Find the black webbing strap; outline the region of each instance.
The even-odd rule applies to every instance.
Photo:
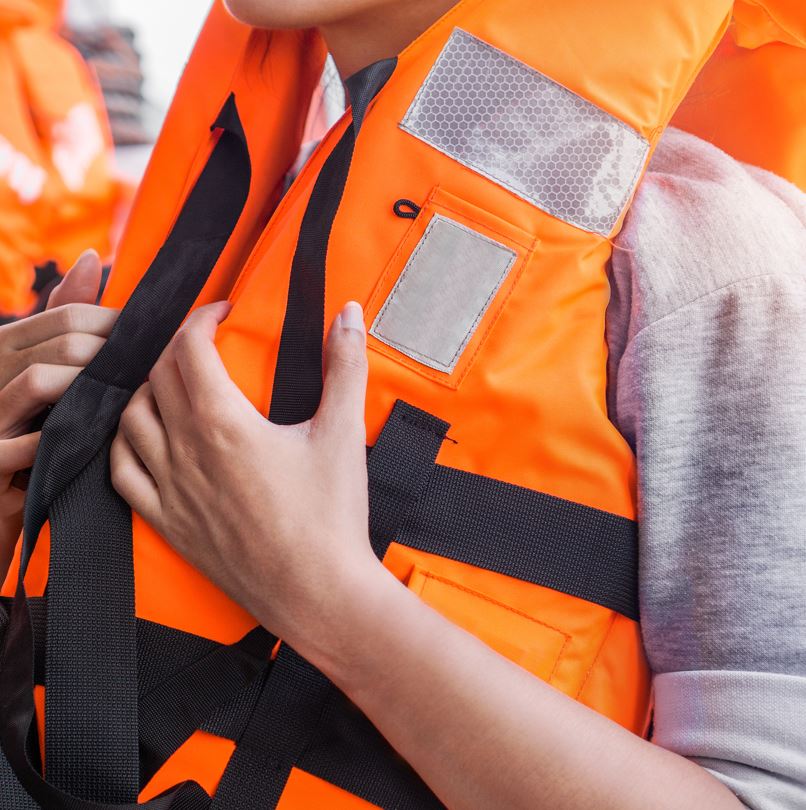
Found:
[[[255,705],[276,637],[257,627],[234,644],[225,645],[200,636],[137,618],[137,643],[141,787],[145,786],[169,757],[198,729],[235,741],[240,737]],[[29,599],[35,643],[35,684],[44,685],[45,666],[46,600],[40,596]],[[0,596],[0,616],[6,613],[12,599]],[[0,810],[5,808],[0,800]]]
[[[71,795],[109,803],[135,801],[139,792],[136,633],[130,509],[110,485],[109,439],[98,453],[53,502],[50,509],[51,547],[47,595],[48,615],[46,634],[45,681],[47,689],[45,747],[47,781]]]
[[[435,460],[449,428],[449,423],[399,400],[395,404],[377,442],[369,454],[368,464],[370,535],[373,551],[382,560],[389,546],[399,535],[408,517],[425,491],[434,469]]]
[[[19,578],[0,660],[0,743],[18,779],[33,798],[49,810],[125,810],[142,806],[154,810],[196,810],[209,806],[209,796],[195,782],[183,784],[144,805],[135,804],[139,788],[136,660],[130,519],[124,519],[125,506],[113,511],[111,526],[109,508],[115,497],[108,474],[108,446],[121,412],[183,320],[204,285],[238,221],[249,192],[251,169],[246,140],[232,95],[213,126],[222,132],[166,241],[125,306],[105,346],[67,391],[46,420],[28,491]],[[48,589],[48,631],[47,671],[54,676],[56,703],[51,705],[50,682],[46,716],[48,727],[48,769],[69,785],[69,790],[45,780],[40,773],[33,696],[34,641],[24,579],[41,527],[51,517],[52,545],[73,544],[70,549],[51,549],[51,561],[67,559],[62,552],[76,556],[69,580],[60,574],[60,566],[51,567]],[[63,635],[49,632],[53,621]],[[113,574],[112,591],[106,576],[111,569]],[[108,527],[102,535],[93,525]]]
[[[346,81],[352,107],[352,121],[325,162],[316,180],[301,225],[290,275],[288,297],[274,380],[269,419],[276,424],[297,424],[311,418],[318,408],[322,390],[322,353],[324,332],[325,284],[327,251],[334,220],[343,196],[358,133],[369,105],[395,70],[397,59],[387,59],[369,66]],[[331,686],[325,677],[288,647],[282,646],[269,672],[256,706],[220,783],[213,804],[215,810],[266,810],[277,805],[292,768],[299,758],[320,717]],[[264,778],[254,778],[261,771]]]
[[[39,810],[38,806],[28,794],[17,779],[10,765],[0,749],[0,810],[35,810]],[[4,604],[0,603],[0,642],[8,624],[8,613]]]
[[[427,487],[396,539],[398,543],[546,587],[598,604],[638,621],[638,529],[635,521],[536,491],[437,464]]]
[[[32,799],[17,779],[9,763],[0,750],[0,810],[40,810],[40,806]]]
[[[221,707],[237,698],[268,665],[269,655],[277,639],[258,627],[236,644],[218,647],[202,658],[181,669],[141,697],[139,734],[140,750],[140,784],[144,786],[175,751]]]
[[[369,104],[391,76],[397,62],[396,58],[381,61],[369,66],[345,81],[352,104],[353,120],[325,162],[316,181],[302,221],[291,269],[286,309],[278,354],[269,415],[269,420],[277,424],[298,424],[311,418],[318,408],[322,391],[322,352],[324,331],[326,263],[328,244],[334,221],[343,196],[358,133]]]

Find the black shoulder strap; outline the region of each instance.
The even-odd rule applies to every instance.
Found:
[[[212,128],[221,130],[219,139],[166,241],[125,306],[107,343],[71,386],[46,420],[28,491],[19,578],[0,660],[0,744],[17,778],[34,799],[49,810],[121,810],[145,807],[154,810],[199,810],[209,805],[209,796],[196,783],[186,783],[144,805],[137,805],[139,786],[136,655],[131,525],[129,510],[114,492],[109,477],[108,449],[121,413],[189,311],[219,258],[245,206],[251,180],[251,163],[234,96],[230,96]],[[34,642],[24,577],[43,525],[50,518],[52,542],[48,590],[47,676],[47,782],[40,771],[33,697]]]

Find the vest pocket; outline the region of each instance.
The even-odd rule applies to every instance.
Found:
[[[369,331],[369,345],[373,350],[449,387],[458,387],[500,314],[537,241],[525,231],[437,187],[432,191],[385,270],[367,306],[367,312],[372,321]]]
[[[419,566],[414,565],[407,586],[426,603],[450,621],[471,633],[497,652],[543,680],[550,683],[569,639],[568,634],[518,609]]]

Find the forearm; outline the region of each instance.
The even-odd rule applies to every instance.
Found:
[[[475,638],[447,621],[384,571],[366,583],[360,600],[352,600],[346,615],[338,616],[338,640],[326,648],[303,650],[368,716],[381,732],[451,810],[476,810],[506,808],[566,810],[595,807],[617,810],[704,807],[729,810],[743,806],[724,786],[692,762],[654,746],[569,698],[497,654]]]

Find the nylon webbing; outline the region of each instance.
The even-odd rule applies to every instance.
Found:
[[[373,551],[382,560],[389,546],[403,528],[405,521],[426,489],[434,468],[435,460],[449,427],[447,423],[398,399],[376,443],[369,455],[368,464],[370,535]]]
[[[17,810],[39,810],[38,806],[18,781],[10,765],[1,750],[0,753],[0,810],[5,808]],[[0,642],[2,639],[9,620],[7,611],[4,605],[0,603]]]
[[[124,810],[145,807],[151,810],[200,810],[209,806],[209,796],[196,783],[183,783],[157,799],[138,806],[139,770],[137,759],[136,665],[119,681],[111,680],[116,661],[136,662],[131,565],[131,534],[116,511],[114,531],[102,533],[94,526],[105,526],[114,494],[108,475],[108,445],[121,413],[194,303],[238,221],[248,195],[251,171],[246,139],[231,95],[213,126],[222,130],[212,154],[191,192],[169,236],[126,304],[106,344],[55,406],[46,420],[28,491],[19,578],[0,660],[0,743],[13,770],[30,795],[49,810]],[[46,650],[48,674],[55,672],[51,657],[60,662],[54,706],[48,697],[46,723],[56,738],[48,742],[48,766],[69,788],[43,780],[34,754],[37,736],[33,698],[34,639],[23,579],[43,524],[50,516],[53,544],[70,544],[77,558],[68,582],[52,568],[48,588],[48,615],[66,636],[47,635],[54,648]],[[105,572],[111,568],[115,573],[114,591],[104,585]],[[81,680],[88,680],[95,688],[84,688]],[[50,552],[63,561],[60,550]],[[90,614],[79,612],[91,605]]]
[[[357,135],[370,102],[389,79],[397,63],[396,58],[381,61],[369,66],[345,81],[352,104],[353,120],[325,162],[316,181],[302,221],[291,269],[286,309],[277,360],[269,416],[270,421],[279,424],[298,424],[311,418],[318,408],[322,391],[322,353],[324,332],[326,259],[329,239],[348,176]]]
[[[48,613],[46,636],[45,679],[47,689],[45,747],[45,775],[50,783],[76,797],[111,803],[135,801],[139,792],[136,627],[134,615],[131,514],[129,508],[110,486],[109,440],[51,506],[51,548],[47,595]]]
[[[9,763],[0,750],[0,810],[40,810],[39,806],[28,794],[17,779]]]
[[[358,133],[369,105],[396,68],[397,59],[389,59],[372,64],[346,81],[352,105],[352,121],[325,162],[317,178],[302,221],[291,269],[287,302],[268,419],[277,424],[297,424],[311,418],[318,408],[322,391],[322,356],[324,332],[325,282],[328,241],[343,194]],[[256,706],[221,781],[213,803],[214,810],[265,810],[277,805],[292,768],[299,757],[320,716],[331,686],[327,679],[284,644],[280,650],[267,677]],[[254,775],[263,772],[262,779]]]
[[[598,604],[636,621],[639,617],[638,594],[638,539],[636,521],[525,488],[458,470],[437,465],[429,484],[396,540],[400,544],[500,573]]]
[[[277,639],[258,627],[236,644],[218,647],[209,654],[177,672],[144,695],[140,702],[140,784],[144,786],[171,755],[198,729],[209,719],[216,709],[237,698],[268,665],[269,655]]]

